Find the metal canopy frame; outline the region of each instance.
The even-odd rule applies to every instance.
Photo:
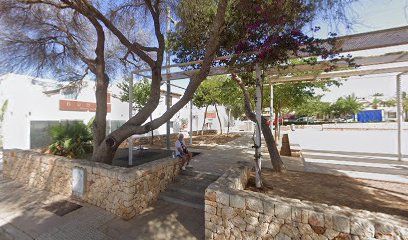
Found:
[[[396,84],[397,90],[398,110],[398,160],[402,160],[402,126],[401,87],[401,74],[408,73],[408,52],[394,52],[376,56],[354,58],[354,63],[360,67],[373,66],[377,67],[374,69],[365,69],[357,68],[349,70],[342,70],[327,72],[319,72],[327,68],[331,63],[327,61],[320,61],[314,65],[306,65],[282,66],[271,68],[266,71],[267,78],[271,84],[271,91],[275,83],[294,82],[311,81],[357,76],[392,73],[396,73],[397,80]],[[336,39],[335,48],[341,50],[341,52],[352,52],[404,45],[408,45],[408,26],[401,27],[339,37]],[[162,82],[168,81],[186,79],[190,78],[196,74],[199,70],[189,70],[187,71],[180,71],[171,73],[170,71],[162,75]],[[210,68],[209,76],[229,74],[229,69],[223,66]],[[164,69],[178,68],[202,63],[201,60],[192,62],[163,66]],[[148,69],[141,69],[143,70],[134,71],[133,74],[144,77],[150,78],[150,76],[142,73],[151,71]],[[347,68],[348,64],[344,61],[339,61],[335,65],[338,69]],[[394,67],[386,66],[387,64],[398,63],[403,63],[407,63],[405,66]],[[233,56],[225,56],[214,59],[218,60],[230,59]],[[300,73],[297,77],[289,74]],[[309,74],[306,72],[316,72],[320,73]],[[271,99],[274,97],[271,92]],[[328,44],[326,48],[331,48]],[[271,118],[273,114],[271,110]]]
[[[397,46],[408,44],[408,26],[400,27],[345,36],[336,38],[335,47],[337,49],[341,49],[341,52],[351,52]],[[396,52],[379,56],[363,57],[358,57],[353,59],[357,65],[364,66],[391,63],[408,61],[408,52]],[[268,74],[285,74],[306,71],[310,71],[323,70],[324,68],[329,62],[321,61],[316,65],[307,65],[285,66],[275,67],[268,70]],[[164,73],[162,75],[162,81],[170,81],[190,78],[199,72],[199,70],[186,70],[188,71],[183,71]],[[229,69],[222,66],[220,67],[213,67],[211,68],[208,76],[223,75],[229,73]],[[190,62],[163,66],[163,69],[178,68],[202,63],[202,61],[194,61]],[[136,75],[148,78],[152,76],[143,73],[150,72],[150,68],[139,70],[132,72]],[[335,64],[340,68],[348,66],[343,60]],[[214,59],[217,60],[224,60],[234,56],[224,56]],[[327,43],[327,48],[332,48]]]

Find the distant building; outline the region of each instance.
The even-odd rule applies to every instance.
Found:
[[[377,96],[372,95],[367,97],[359,98],[358,99],[359,102],[363,104],[364,110],[382,110],[382,121],[397,121],[397,107],[395,106],[387,106],[383,103],[389,100],[394,100],[385,97],[381,95],[375,95]]]
[[[24,149],[43,147],[50,143],[50,138],[48,130],[51,126],[66,121],[80,121],[87,123],[94,117],[96,109],[95,90],[95,83],[91,81],[84,81],[83,87],[68,87],[60,82],[54,80],[34,78],[35,77],[13,74],[0,75],[0,106],[4,101],[8,100],[8,106],[6,111],[2,129],[3,145],[5,149],[15,148]],[[128,103],[124,103],[112,96],[121,92],[114,84],[108,89],[107,118],[107,134],[115,130],[128,120],[129,116]],[[170,121],[171,129],[171,133],[181,131],[184,123],[189,121],[190,111],[190,107],[188,103]],[[201,130],[204,117],[204,109],[198,109],[193,107],[193,130]],[[215,111],[211,105],[208,109],[206,124],[207,129],[219,129],[220,127],[217,119],[214,115]],[[166,91],[161,89],[161,94],[160,103],[152,115],[153,119],[162,116],[166,110],[165,99]],[[222,123],[222,127],[226,127],[228,116],[223,107],[219,107]],[[155,135],[166,133],[166,123],[153,131]],[[182,95],[177,93],[171,93],[171,103],[174,104],[180,99]],[[189,122],[186,129],[189,130]]]

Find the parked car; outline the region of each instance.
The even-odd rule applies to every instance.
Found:
[[[282,124],[283,123],[283,119],[281,116],[279,119],[279,124]],[[276,117],[273,122],[274,127],[276,124]],[[270,120],[268,120],[268,126],[270,126]]]
[[[298,118],[294,121],[296,122],[300,122],[313,123],[315,121],[313,117],[302,117]]]

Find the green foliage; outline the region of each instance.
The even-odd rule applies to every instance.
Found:
[[[225,80],[222,84],[221,89],[222,89],[220,97],[221,101],[221,104],[226,107],[227,111],[231,111],[231,115],[235,118],[242,118],[245,113],[244,102],[244,97],[241,90],[235,82],[229,77],[225,79]]]
[[[353,115],[363,110],[363,106],[362,103],[358,102],[357,97],[353,94],[345,97],[341,97],[331,106],[331,110],[333,114],[337,117],[341,117],[349,115]]]
[[[402,94],[402,98],[403,108],[405,112],[408,112],[408,97],[406,92],[403,92]],[[406,117],[407,119],[408,117],[408,116]]]
[[[373,109],[377,109],[380,105],[382,101],[380,99],[376,98],[375,97],[371,103],[371,105]]]
[[[235,58],[230,61],[221,61],[220,64],[241,65],[250,65],[256,62],[275,66],[279,64],[287,64],[291,55],[306,52],[316,56],[320,55],[324,58],[330,58],[335,52],[321,47],[321,40],[305,35],[301,30],[316,17],[321,16],[332,20],[337,19],[336,23],[348,21],[345,15],[345,7],[354,1],[332,0],[320,0],[304,1],[292,0],[284,1],[256,0],[252,1],[232,0],[228,2],[225,24],[220,40],[219,49],[217,55],[222,56],[235,54]],[[187,62],[202,59],[206,51],[205,45],[211,36],[211,27],[215,20],[218,1],[210,0],[180,0],[177,9],[177,14],[180,20],[174,32],[170,34],[170,47],[172,54],[176,56],[175,62]],[[319,31],[318,26],[310,31]]]
[[[133,98],[133,102],[135,106],[135,108],[139,109],[143,107],[147,102],[149,98],[151,90],[151,84],[149,80],[148,79],[144,79],[140,81],[139,81],[134,84]],[[123,102],[128,102],[129,100],[129,80],[125,80],[117,84],[117,87],[121,90],[119,95],[116,95],[112,96]]]
[[[278,112],[282,114],[288,113],[294,111],[298,111],[302,108],[306,109],[300,114],[309,115],[304,111],[312,111],[322,115],[329,114],[328,103],[319,103],[320,97],[315,97],[315,90],[320,89],[324,91],[328,89],[328,86],[334,85],[338,86],[341,83],[337,81],[324,81],[326,82],[302,83],[288,83],[276,85],[274,87],[274,112]],[[194,105],[201,107],[205,107],[207,104],[210,105],[215,102],[226,107],[231,113],[234,118],[240,118],[245,114],[244,97],[240,88],[230,77],[220,76],[219,77],[204,81],[196,93],[197,93],[194,99]],[[239,75],[247,87],[250,96],[252,108],[254,108],[255,90],[254,84],[255,78],[254,73],[245,73]],[[263,88],[263,107],[270,107],[270,89],[268,85]],[[318,108],[322,107],[319,113]],[[315,108],[313,110],[309,108]]]
[[[222,104],[221,101],[222,84],[225,79],[225,76],[216,76],[207,79],[203,81],[195,93],[194,97],[193,98],[193,104],[199,108],[205,107],[211,105],[218,104],[216,105]]]
[[[3,104],[0,110],[0,127],[4,119],[5,113],[7,109],[8,105],[8,100],[6,100]]]
[[[90,129],[84,123],[80,122],[76,122],[72,123],[67,123],[61,124],[51,127],[50,133],[53,143],[48,147],[50,152],[53,154],[73,158],[81,157],[88,153],[91,153],[92,149],[92,135]]]
[[[385,107],[393,107],[397,105],[397,101],[394,99],[387,99],[389,100],[385,100],[381,102],[381,105]]]
[[[2,128],[2,124],[4,120],[5,113],[7,109],[8,105],[8,100],[6,100],[3,104],[0,110],[0,147],[3,147],[3,141]]]
[[[299,105],[295,108],[296,115],[301,116],[305,116],[309,117],[320,116],[322,117],[330,114],[331,112],[331,104],[328,102],[322,102],[321,99],[322,96],[315,96],[317,97],[312,97],[308,99],[304,102]]]

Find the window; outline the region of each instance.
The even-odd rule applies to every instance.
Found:
[[[388,112],[388,118],[397,118],[397,116],[396,112]]]

